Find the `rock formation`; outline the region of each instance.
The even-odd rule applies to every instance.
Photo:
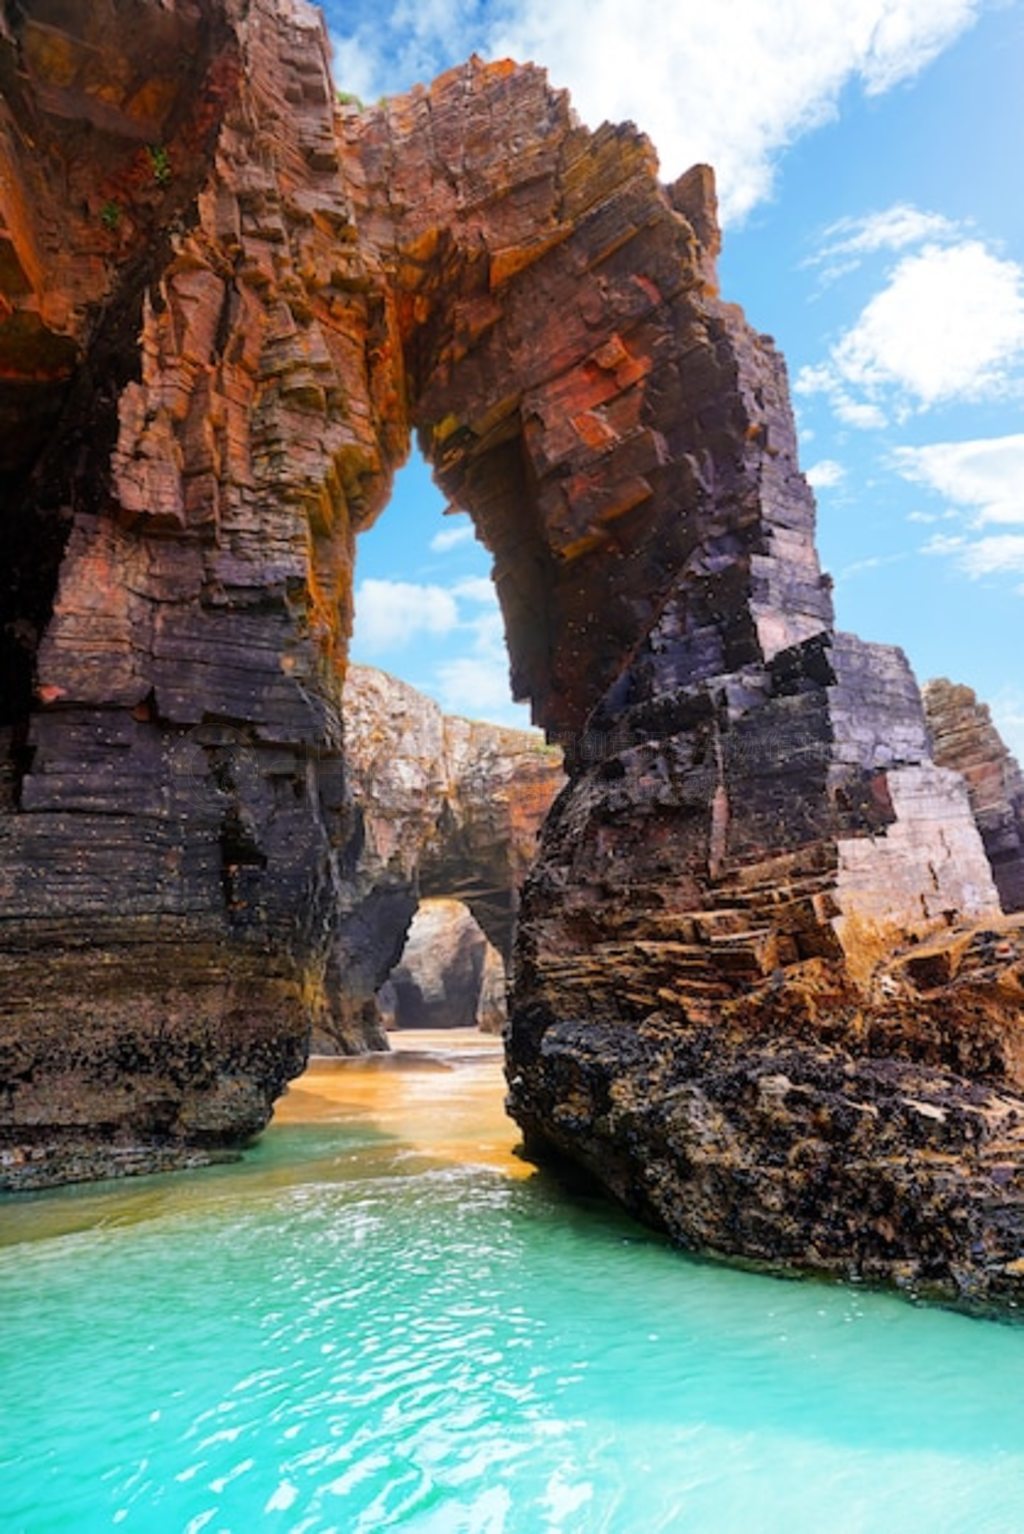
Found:
[[[412,921],[400,960],[386,982],[391,1012],[387,1026],[403,1029],[478,1027],[490,1032],[500,1032],[505,1016],[504,993],[504,967],[496,949],[490,944],[466,906],[455,900],[437,898],[422,901]]]
[[[516,693],[566,751],[570,780],[549,819],[519,914],[509,1044],[510,1102],[529,1139],[587,1164],[630,1206],[690,1246],[1001,1300],[1019,1293],[1024,1090],[1017,1049],[1022,999],[1020,929],[996,929],[997,894],[959,774],[933,763],[917,687],[900,653],[835,633],[779,355],[717,291],[714,183],[702,166],[663,187],[649,142],[630,126],[583,129],[538,68],[475,61],[370,113],[334,103],[322,24],[301,0],[138,0],[128,28],[117,0],[86,8],[7,0],[1,32],[3,252],[0,259],[4,530],[15,557],[3,586],[5,773],[1,1139],[9,1181],[54,1178],[205,1151],[258,1129],[314,1026],[337,1026],[367,837],[345,782],[337,696],[349,623],[353,535],[380,511],[413,427],[443,487],[492,553]]]
[[[937,763],[960,773],[966,780],[971,807],[978,826],[1004,911],[1010,913],[1024,910],[1024,775],[993,723],[989,707],[979,702],[972,689],[939,678],[924,685],[923,696]]]
[[[330,965],[332,1012],[313,1040],[316,1049],[353,1052],[371,1042],[384,1046],[374,996],[400,957],[419,899],[444,898],[461,900],[506,963],[509,958],[519,889],[534,857],[541,825],[564,780],[561,755],[537,734],[444,715],[438,705],[409,685],[372,667],[349,666],[342,698],[347,768],[352,799],[354,856],[343,893]]]

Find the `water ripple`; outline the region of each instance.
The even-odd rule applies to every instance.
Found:
[[[609,1213],[573,1203],[543,1180],[513,1181],[490,1169],[431,1166],[370,1141],[335,1179],[322,1174],[323,1133],[308,1176],[264,1183],[243,1172],[191,1208],[159,1207],[147,1221],[118,1223],[0,1250],[0,1526],[5,1534],[173,1533],[368,1534],[397,1527],[434,1534],[628,1534],[682,1530],[883,1531],[906,1528],[1005,1534],[1019,1527],[1024,1495],[1024,1334],[852,1290],[776,1282],[686,1261]]]

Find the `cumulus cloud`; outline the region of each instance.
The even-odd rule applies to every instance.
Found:
[[[1024,524],[1024,434],[1019,434],[957,442],[942,442],[916,447],[901,447],[893,455],[894,466],[909,481],[928,488],[955,506],[968,509],[977,524]]]
[[[435,691],[446,712],[521,728],[529,727],[529,707],[511,702],[508,653],[505,642],[503,622],[493,584],[482,578],[460,582],[456,590],[476,607],[474,614],[462,627],[467,631],[468,644],[464,653],[452,657],[438,665]]]
[[[439,700],[446,712],[470,718],[483,718],[494,722],[522,726],[528,722],[527,712],[522,706],[513,704],[510,697],[508,657],[503,653],[499,656],[466,655],[454,658],[438,667],[438,690]]]
[[[969,578],[1024,575],[1024,533],[978,533],[989,526],[1024,526],[1024,433],[999,437],[898,448],[891,457],[892,466],[908,481],[925,487],[948,503],[943,513],[914,512],[910,517],[914,522],[958,521],[964,531],[934,534],[924,547],[924,553],[947,557]]]
[[[1024,575],[1024,534],[1000,534],[972,540],[961,537],[934,536],[925,547],[925,553],[952,557],[957,565],[972,579],[1001,574]]]
[[[898,419],[939,404],[1006,397],[1020,385],[1020,367],[1024,360],[1024,267],[995,255],[980,241],[972,239],[944,247],[933,244],[902,258],[882,288],[832,348],[827,362],[800,370],[795,386],[801,394],[825,393],[840,417],[850,425],[882,425],[889,411]]]
[[[356,623],[352,647],[360,653],[371,655],[402,648],[420,634],[444,635],[454,629],[459,621],[457,603],[451,592],[440,586],[378,579],[365,579],[359,583],[355,596]]]
[[[830,282],[858,268],[867,257],[885,251],[899,251],[928,240],[934,242],[955,237],[961,232],[962,226],[940,214],[921,210],[909,204],[898,204],[863,216],[844,218],[823,229],[816,250],[802,263],[806,267],[819,267],[823,282]]]
[[[367,578],[358,584],[355,601],[356,621],[352,647],[355,656],[374,663],[416,645],[420,685],[438,699],[447,712],[522,728],[529,727],[529,708],[512,703],[503,622],[492,580],[484,576],[466,578],[447,586]],[[427,646],[440,641],[441,658]]]
[[[328,3],[328,16],[337,28],[338,84],[369,97],[402,89],[462,60],[473,48],[487,56],[532,59],[548,68],[554,85],[570,87],[577,111],[592,127],[604,120],[633,120],[653,138],[668,178],[700,160],[716,165],[724,220],[737,220],[771,193],[776,159],[796,138],[837,115],[840,93],[852,83],[875,96],[914,76],[977,20],[985,0],[775,0],[719,0],[718,4],[666,7],[661,0],[508,0],[485,6],[477,0],[402,0],[392,11],[373,16],[352,34],[340,3]]]
[[[470,542],[474,537],[474,531],[472,526],[468,521],[450,527],[446,527],[438,532],[431,538],[429,547],[432,552],[439,553],[446,553],[463,544]]]
[[[835,460],[829,459],[823,459],[813,465],[805,471],[805,476],[809,484],[816,490],[835,487],[844,479],[846,471],[842,464]]]
[[[491,607],[497,612],[497,599],[493,581],[487,577],[471,577],[459,581],[452,588],[454,595],[471,602]]]

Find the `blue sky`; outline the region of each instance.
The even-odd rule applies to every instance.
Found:
[[[585,122],[631,118],[652,135],[668,180],[699,158],[716,164],[725,228],[721,287],[758,328],[773,333],[788,359],[802,441],[801,462],[817,488],[822,561],[835,576],[839,626],[905,647],[921,679],[942,673],[971,684],[990,704],[1007,739],[1024,758],[1024,677],[1018,639],[1024,594],[1024,0],[719,0],[715,6],[684,0],[521,0],[515,7],[476,0],[401,0],[389,9],[357,0],[327,5],[339,86],[371,99],[403,90],[476,52],[535,59],[568,87]],[[421,461],[401,473],[390,509],[360,541],[354,657],[404,676],[453,711],[521,723],[528,716],[509,702],[500,623],[487,579],[490,564],[463,517],[441,518],[442,501]]]

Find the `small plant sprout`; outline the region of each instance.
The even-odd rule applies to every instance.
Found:
[[[172,170],[169,152],[162,144],[148,147],[148,153],[154,181],[159,186],[166,186],[171,180]]]

